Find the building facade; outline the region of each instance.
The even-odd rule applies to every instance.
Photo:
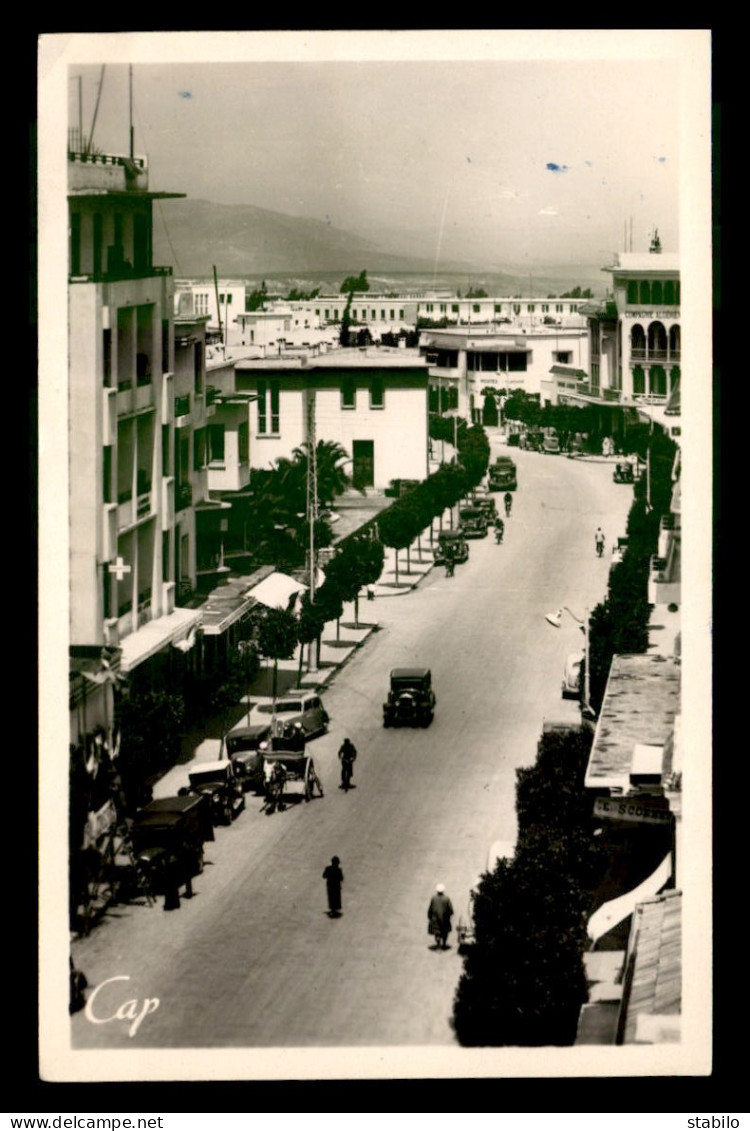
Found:
[[[471,420],[479,420],[485,392],[504,390],[509,394],[518,389],[531,394],[541,395],[546,381],[554,367],[561,367],[583,376],[588,368],[588,336],[585,327],[567,329],[542,325],[535,328],[516,326],[503,330],[495,326],[422,330],[420,337],[420,349],[429,364],[430,382],[442,392],[451,389],[453,403],[459,415]]]
[[[308,442],[311,426],[311,397],[314,393],[315,434],[318,440],[335,440],[351,455],[351,474],[357,487],[384,489],[393,478],[424,479],[428,473],[428,373],[425,361],[410,350],[375,348],[370,350],[342,349],[320,356],[237,361],[235,373],[236,391],[249,395],[250,467],[266,468],[280,458],[291,458],[295,449]]]

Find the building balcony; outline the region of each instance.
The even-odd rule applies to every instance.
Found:
[[[149,588],[138,595],[138,603],[137,608],[138,624],[140,628],[152,619],[152,590]]]
[[[189,422],[191,411],[191,399],[189,394],[174,398],[174,416],[175,426],[179,427],[183,426]]]
[[[191,484],[182,483],[175,486],[175,510],[178,512],[192,506],[193,493]]]

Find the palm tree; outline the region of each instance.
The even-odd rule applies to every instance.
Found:
[[[338,441],[319,440],[316,446],[316,467],[319,504],[325,507],[331,505],[336,497],[344,493],[352,485],[351,477],[344,471],[344,465],[351,459],[345,448]],[[294,462],[303,478],[303,483],[306,479],[309,445],[304,443],[293,450]]]

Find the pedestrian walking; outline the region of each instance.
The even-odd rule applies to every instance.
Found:
[[[353,765],[358,753],[354,745],[347,736],[343,742],[338,752],[338,756],[341,763],[341,782],[340,789],[348,790],[350,786],[353,772]]]
[[[345,878],[340,867],[340,860],[338,856],[333,856],[329,865],[324,869],[323,876],[326,882],[329,911],[329,917],[339,917],[341,913],[342,902],[341,897],[341,887]]]
[[[435,936],[435,949],[448,949],[447,939],[451,929],[451,921],[454,912],[450,898],[445,894],[445,886],[438,882],[428,908],[428,932]]]
[[[598,557],[601,557],[603,553],[605,542],[605,536],[600,526],[595,531],[595,548]]]

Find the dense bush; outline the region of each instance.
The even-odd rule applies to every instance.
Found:
[[[587,945],[586,924],[592,905],[594,887],[603,867],[602,855],[590,832],[590,799],[583,796],[583,776],[591,742],[590,731],[575,730],[543,734],[534,768],[517,770],[518,838],[514,860],[501,860],[492,873],[484,874],[474,900],[476,942],[468,953],[454,999],[453,1026],[462,1046],[518,1046],[571,1045],[575,1038],[580,1007],[588,999],[583,955]]]

